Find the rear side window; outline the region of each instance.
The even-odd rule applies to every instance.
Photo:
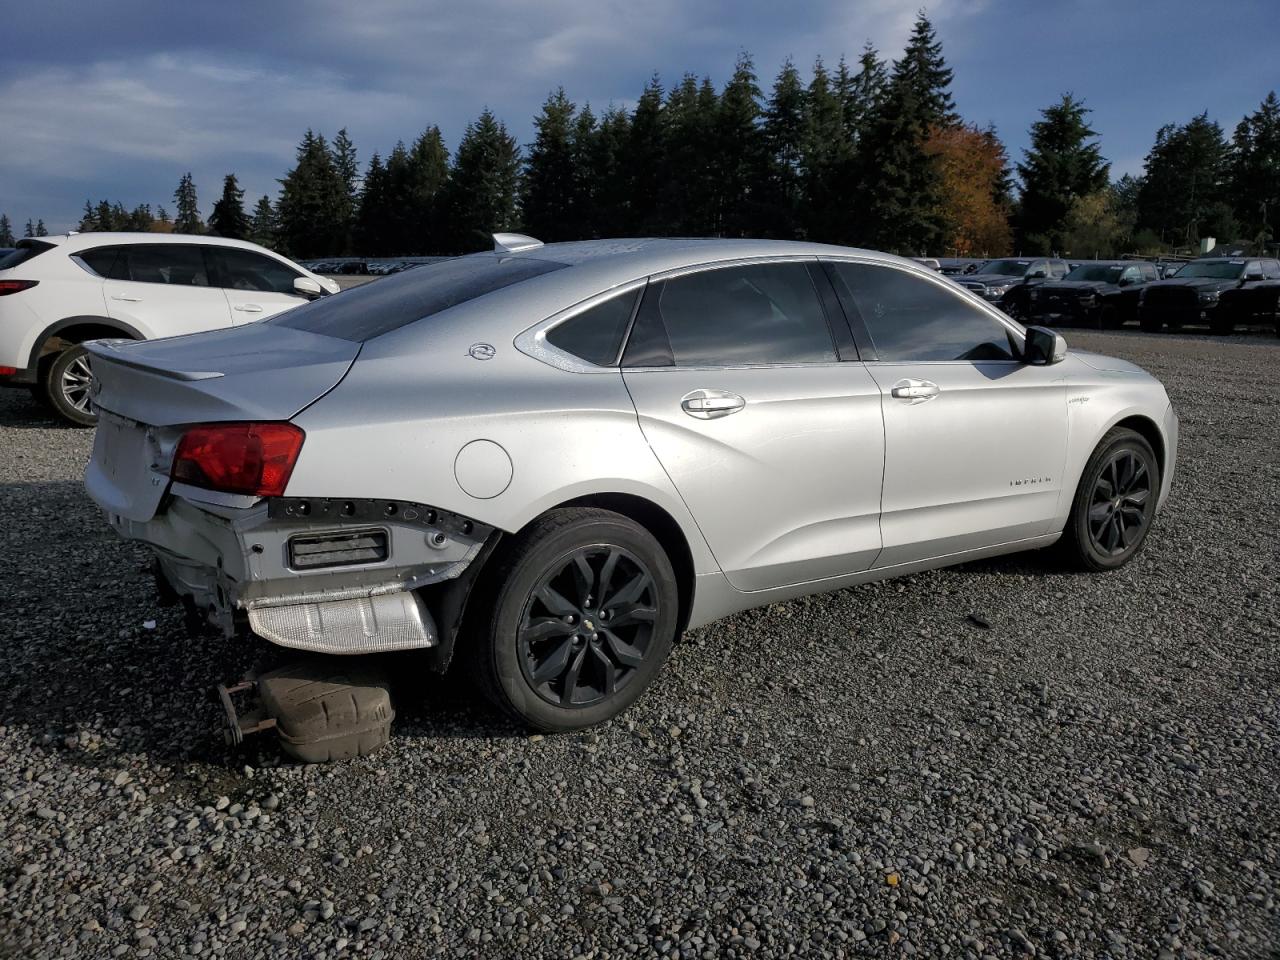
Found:
[[[1144,263],[1140,265],[1141,275],[1143,282],[1150,282],[1158,279],[1158,272],[1153,264]]]
[[[1280,261],[1274,260],[1263,260],[1264,276],[1268,279],[1280,279]]]
[[[293,281],[301,275],[284,264],[272,258],[251,251],[234,248],[218,247],[208,247],[205,251],[214,257],[218,264],[219,286],[230,289],[257,292],[294,293]]]
[[[569,266],[562,263],[522,257],[509,257],[492,254],[475,254],[428,265],[346,290],[339,294],[299,306],[265,321],[312,333],[358,342],[368,340],[500,289]]]
[[[836,362],[837,357],[825,314],[805,263],[772,263],[713,269],[671,279],[648,287],[624,361],[627,366],[728,366]]]
[[[860,314],[881,361],[893,362],[972,361],[1015,360],[1014,343],[1008,328],[973,304],[939,284],[899,269],[869,264],[833,263],[833,282],[848,312]]]
[[[7,270],[18,266],[32,259],[42,253],[54,248],[55,245],[38,241],[22,240],[16,249],[0,258],[0,270]]]
[[[557,325],[546,334],[546,341],[559,349],[597,366],[612,366],[616,364],[622,341],[641,290],[637,289],[610,298],[584,311]]]
[[[120,255],[112,266],[110,278],[137,282],[184,286],[195,286],[206,287],[211,285],[202,251],[199,246],[180,244],[143,244],[122,247]]]
[[[76,258],[83,262],[93,273],[100,277],[120,279],[125,278],[122,263],[119,271],[116,270],[117,261],[121,259],[121,253],[125,248],[121,246],[108,246],[86,250],[76,255]]]

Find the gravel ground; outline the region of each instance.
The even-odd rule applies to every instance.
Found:
[[[1277,500],[1280,496],[1280,341],[1069,333],[1071,343],[1133,359],[1163,378],[1182,417],[1183,443],[1174,498],[1136,562],[1109,576],[1066,575],[1041,554],[1004,558],[769,607],[694,632],[677,648],[656,687],[623,718],[584,735],[531,738],[470,703],[467,688],[451,678],[403,686],[392,745],[371,757],[329,766],[288,766],[265,736],[237,754],[220,745],[205,690],[253,664],[258,648],[185,632],[180,615],[156,606],[143,552],[115,540],[79,488],[91,434],[52,425],[22,393],[0,395],[0,644],[0,956],[702,957],[803,956],[1275,957],[1280,954],[1280,688]]]

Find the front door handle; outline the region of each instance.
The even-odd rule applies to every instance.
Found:
[[[121,295],[112,295],[111,299],[124,302],[140,302],[143,298]]]
[[[686,394],[681,401],[681,406],[685,413],[697,419],[709,420],[724,417],[740,411],[745,408],[746,402],[743,397],[726,391],[710,389],[699,389]]]
[[[259,313],[263,312],[263,306],[256,304],[249,303],[247,304],[241,304],[234,306],[234,309],[241,312],[250,313]]]
[[[907,378],[896,382],[891,389],[891,396],[897,399],[905,400],[912,405],[927,401],[937,396],[940,392],[938,385],[930,381]]]

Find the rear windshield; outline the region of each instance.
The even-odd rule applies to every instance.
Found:
[[[7,270],[18,266],[46,251],[54,248],[54,244],[38,241],[21,240],[19,246],[0,259],[0,270]]]
[[[536,259],[500,257],[493,254],[476,254],[427,265],[368,283],[298,307],[265,321],[308,332],[358,342],[363,342],[513,284],[563,268],[566,264]]]

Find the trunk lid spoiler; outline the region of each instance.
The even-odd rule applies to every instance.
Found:
[[[347,373],[359,352],[361,344],[272,324],[255,324],[237,328],[151,341],[99,340],[86,344],[93,373],[92,400],[97,407],[138,423],[157,426],[232,420],[288,420],[336,386]]]

